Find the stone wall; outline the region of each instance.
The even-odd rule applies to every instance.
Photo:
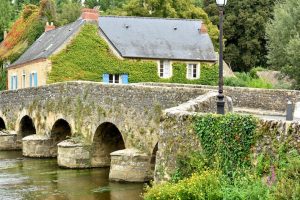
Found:
[[[287,97],[294,103],[300,101],[300,91],[296,90],[289,90],[267,89],[250,88],[236,87],[224,87],[224,94],[232,98],[233,103],[233,107],[239,107],[257,109],[284,112],[286,109]],[[195,85],[181,84],[154,83],[140,83],[140,85],[148,85],[166,87],[197,88],[200,90],[213,90],[217,91],[218,88],[214,86]]]
[[[192,151],[201,150],[200,140],[197,137],[194,128],[194,122],[196,117],[202,113],[191,112],[178,108],[170,108],[165,111],[161,120],[159,140],[154,179],[158,182],[168,180],[170,180],[172,173],[174,173],[176,168],[176,162],[179,157],[187,154]],[[259,120],[257,131],[257,142],[252,150],[255,156],[264,150],[273,154],[276,154],[280,146],[284,144],[288,149],[293,148],[297,149],[300,153],[300,122],[288,122],[277,120]]]
[[[150,154],[158,140],[157,136],[159,129],[160,118],[162,110],[167,108],[172,107],[208,92],[205,90],[200,90],[196,88],[178,88],[132,85],[108,85],[92,82],[66,82],[33,88],[27,88],[14,91],[4,91],[0,93],[0,116],[5,122],[7,129],[18,131],[20,128],[20,122],[23,117],[27,115],[32,119],[38,135],[43,135],[50,137],[52,133],[53,126],[57,120],[62,119],[66,120],[71,127],[72,137],[76,137],[82,135],[91,143],[97,128],[105,122],[109,122],[115,125],[121,133],[125,143],[126,148],[135,148]]]

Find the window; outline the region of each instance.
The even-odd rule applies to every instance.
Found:
[[[30,75],[30,87],[37,87],[38,85],[38,83],[37,72],[31,72]]]
[[[18,89],[18,82],[17,75],[12,75],[11,78],[11,88],[10,86],[11,90],[15,90]]]
[[[172,67],[170,61],[164,60],[160,60],[159,62],[159,66],[158,73],[160,78],[170,78],[172,75]]]
[[[200,65],[195,63],[190,63],[188,64],[187,65],[187,79],[196,79],[200,78]]]
[[[25,70],[23,70],[22,79],[22,88],[25,88],[26,86],[26,74]]]
[[[128,74],[103,74],[103,83],[107,84],[109,83],[113,83],[128,84]]]

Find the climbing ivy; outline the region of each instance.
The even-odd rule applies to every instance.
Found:
[[[218,115],[208,114],[210,115],[200,116],[198,117],[195,123],[195,130],[200,139],[203,150],[206,157],[211,159],[212,163],[217,163],[223,172],[229,176],[232,176],[234,171],[238,168],[242,167],[246,167],[251,165],[250,160],[250,150],[255,141],[255,132],[257,124],[257,121],[254,117],[234,114]]]
[[[163,82],[182,83],[205,84],[215,85],[217,82],[217,66],[204,63],[201,63],[201,78],[196,80],[186,80],[186,64],[182,62],[173,63],[173,77],[169,79],[163,79],[158,76],[157,69],[157,61],[151,61],[127,59],[119,59],[112,53],[108,45],[98,34],[97,26],[90,24],[86,24],[79,33],[65,49],[55,56],[51,57],[52,65],[52,69],[49,75],[48,83],[59,82],[71,80],[79,80],[102,81],[102,74],[106,73],[115,74],[122,74],[129,73],[129,83],[142,82]]]

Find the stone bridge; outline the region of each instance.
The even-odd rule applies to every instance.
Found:
[[[209,112],[216,109],[210,106],[215,105],[213,95],[204,96],[210,91],[217,89],[214,87],[160,84],[107,85],[93,82],[65,82],[34,88],[27,88],[14,91],[3,91],[0,96],[0,149],[22,149],[24,156],[35,157],[58,157],[58,164],[63,167],[74,168],[101,167],[111,166],[110,179],[115,180],[138,181],[145,181],[152,178],[156,160],[156,153],[160,148],[159,141],[162,133],[160,127],[162,116],[165,109],[174,107],[202,95],[200,102],[196,102],[193,111],[200,112]],[[226,88],[226,94],[232,98],[234,107],[238,108],[257,109],[273,112],[284,112],[287,97],[298,102],[299,92],[295,91],[266,90],[233,88]]]

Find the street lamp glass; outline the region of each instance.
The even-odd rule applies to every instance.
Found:
[[[216,4],[219,6],[223,6],[221,7],[226,6],[227,2],[227,0],[216,0]]]

